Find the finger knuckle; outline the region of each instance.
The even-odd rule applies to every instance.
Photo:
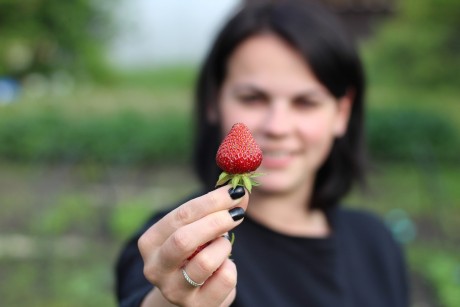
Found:
[[[220,275],[221,282],[224,286],[228,288],[232,288],[236,287],[237,279],[236,272],[233,270],[227,268],[221,270]]]
[[[215,264],[212,258],[205,253],[199,253],[195,258],[196,263],[199,269],[205,273],[212,273],[215,269]]]
[[[156,276],[155,271],[151,266],[145,265],[144,264],[143,271],[144,277],[151,282],[156,282]]]
[[[188,224],[191,220],[192,216],[192,211],[189,206],[184,205],[179,207],[176,210],[176,220],[182,225]]]
[[[159,268],[158,262],[156,261],[156,257],[151,257],[145,260],[144,262],[143,271],[144,277],[152,283],[152,284],[159,285],[161,280],[162,273],[160,269]]]
[[[146,255],[154,250],[158,247],[159,242],[161,242],[161,234],[160,234],[156,231],[152,229],[149,229],[138,238],[137,245],[139,250],[141,254],[142,255]]]
[[[183,231],[179,230],[176,230],[171,237],[172,243],[173,245],[179,252],[186,253],[191,251],[191,241],[188,235],[188,234]]]
[[[181,301],[181,297],[178,292],[178,287],[173,285],[172,285],[170,286],[166,286],[161,289],[162,294],[167,300],[173,304],[180,306],[184,306],[184,303],[182,299]]]
[[[148,248],[150,240],[146,234],[142,234],[144,235],[141,235],[137,242],[138,248],[141,254],[144,254],[145,252]]]

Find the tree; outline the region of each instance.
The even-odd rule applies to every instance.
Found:
[[[409,85],[424,87],[443,87],[460,88],[460,42],[459,38],[460,20],[460,0],[405,0],[399,2],[396,16],[383,25],[376,37],[371,43],[368,52],[373,69],[373,74],[379,74],[388,80]]]
[[[0,0],[0,74],[19,79],[32,72],[47,74],[55,70],[68,70],[75,74],[81,73],[90,74],[96,77],[104,70],[104,63],[102,54],[102,43],[108,39],[111,30],[110,15],[107,9],[103,5],[105,0],[96,1],[86,0],[73,0],[69,1],[55,0]]]

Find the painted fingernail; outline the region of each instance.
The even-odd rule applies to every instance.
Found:
[[[240,220],[240,219],[244,218],[245,214],[245,212],[243,208],[239,207],[235,207],[235,208],[229,210],[229,213],[233,220],[236,221]]]
[[[245,195],[245,191],[244,187],[240,186],[235,187],[237,188],[231,188],[228,190],[230,197],[234,200],[238,199],[244,196]]]

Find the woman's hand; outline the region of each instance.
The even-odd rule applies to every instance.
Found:
[[[155,287],[143,302],[143,306],[160,306],[171,304],[183,306],[228,306],[233,302],[236,292],[235,288],[237,273],[235,265],[229,258],[232,246],[229,240],[222,236],[240,223],[248,203],[248,196],[244,197],[245,191],[242,187],[238,187],[234,190],[228,186],[224,186],[195,199],[189,201],[174,210],[152,226],[141,236],[138,242],[139,249],[144,261],[144,275]],[[210,241],[212,242],[192,258],[187,260],[197,248]],[[184,276],[183,269],[192,281],[188,282]]]

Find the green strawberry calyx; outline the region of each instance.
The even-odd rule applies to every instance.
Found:
[[[261,184],[254,180],[254,178],[264,175],[263,173],[258,173],[252,172],[240,174],[231,174],[226,172],[222,172],[220,175],[216,184],[216,186],[219,186],[227,183],[229,181],[232,186],[232,188],[236,188],[237,186],[241,186],[245,187],[248,191],[250,194],[253,186],[258,186]]]

